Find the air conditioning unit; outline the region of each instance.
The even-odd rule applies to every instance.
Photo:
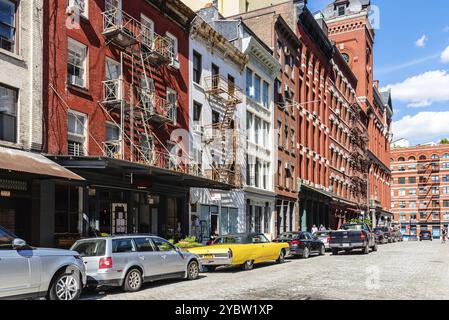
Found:
[[[175,69],[180,69],[180,64],[179,60],[178,60],[174,58],[172,58],[172,60],[170,64],[171,67]]]
[[[69,0],[68,3],[68,5],[66,9],[66,14],[70,16],[73,15],[78,15],[85,10],[80,6],[80,2],[77,0]]]

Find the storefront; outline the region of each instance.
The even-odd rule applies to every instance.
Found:
[[[246,231],[251,232],[264,233],[271,239],[273,239],[275,235],[275,198],[276,194],[268,191],[257,191],[249,187],[245,189],[246,217]]]
[[[79,236],[88,236],[94,232],[111,235],[118,234],[141,233],[150,233],[169,239],[179,239],[189,235],[190,228],[189,207],[189,191],[191,186],[205,188],[212,186],[217,187],[228,187],[209,180],[177,172],[116,159],[92,157],[51,157],[65,167],[69,168],[86,179],[86,186],[77,192],[70,191],[66,194],[65,198],[69,204],[65,208],[65,214],[73,217],[74,221],[70,226],[69,233],[75,224],[82,226]],[[79,211],[77,223],[75,221],[75,211]],[[223,210],[223,215],[219,218],[224,220],[225,210]]]
[[[328,229],[334,228],[337,222],[330,214],[330,203],[332,199],[331,194],[313,187],[304,185],[301,185],[299,193],[299,225],[302,231],[310,231],[314,225],[318,227],[322,224]]]

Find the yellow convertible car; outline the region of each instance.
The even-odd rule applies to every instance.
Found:
[[[289,243],[276,243],[270,242],[264,234],[258,233],[252,233],[250,234],[236,234],[223,236],[219,237],[209,246],[188,249],[188,251],[199,256],[202,264],[211,272],[220,266],[240,266],[245,270],[251,270],[255,264],[271,261],[275,261],[282,264],[289,250]]]

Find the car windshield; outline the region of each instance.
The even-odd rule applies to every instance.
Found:
[[[244,243],[244,237],[238,236],[228,236],[226,237],[221,237],[217,239],[214,243],[215,244],[240,244]]]
[[[0,228],[0,250],[3,250],[12,249],[12,243],[16,236],[5,229],[1,227]]]
[[[80,254],[81,257],[91,257],[104,256],[106,251],[106,240],[99,239],[95,239],[93,240],[85,240],[79,241],[75,243],[71,250],[76,251]]]
[[[342,228],[344,230],[351,230],[360,231],[364,228],[361,227],[363,226],[359,224],[350,224],[346,225],[343,225]]]
[[[296,233],[284,233],[279,236],[280,241],[281,240],[292,240],[298,237],[298,234]]]

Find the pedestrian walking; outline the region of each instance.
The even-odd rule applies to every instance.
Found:
[[[320,231],[327,231],[324,225],[322,224],[321,223],[319,230]]]
[[[442,233],[442,244],[445,244],[446,242],[447,235],[447,231],[446,228],[443,227],[442,230],[441,235]]]
[[[313,225],[312,230],[311,228],[311,233],[314,234],[318,231],[318,227],[317,229],[316,225]]]

